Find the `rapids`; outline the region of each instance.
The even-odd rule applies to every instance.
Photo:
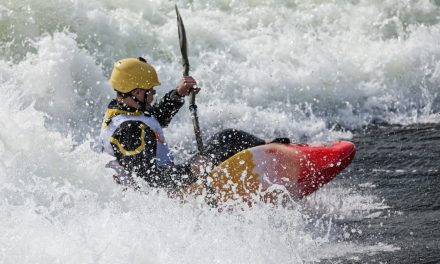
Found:
[[[399,251],[400,247],[390,242],[383,242],[379,233],[374,241],[363,242],[349,238],[366,231],[349,223],[389,215],[390,207],[381,195],[372,191],[358,192],[359,188],[374,189],[370,182],[359,180],[351,185],[339,184],[337,179],[307,199],[293,203],[286,209],[263,204],[220,212],[195,199],[183,203],[155,190],[147,190],[141,194],[123,190],[113,182],[110,170],[103,168],[111,157],[96,151],[96,142],[106,104],[114,94],[108,82],[113,63],[119,58],[144,56],[157,69],[162,86],[157,88],[158,97],[176,86],[181,73],[174,0],[0,0],[0,185],[0,263],[306,263],[330,260],[357,260],[356,256]],[[286,136],[297,142],[314,143],[342,138],[350,140],[364,128],[374,125],[416,125],[440,122],[440,2],[436,0],[375,1],[359,0],[347,1],[243,0],[195,0],[177,2],[186,27],[192,75],[199,81],[202,91],[197,98],[200,124],[205,139],[224,128],[239,128],[267,138]],[[164,132],[179,162],[187,158],[196,150],[189,112],[186,104]],[[350,177],[360,171],[348,169],[341,177]],[[335,225],[336,221],[348,223]]]

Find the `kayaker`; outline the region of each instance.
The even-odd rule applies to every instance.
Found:
[[[201,90],[192,76],[184,77],[179,81],[177,88],[171,90],[158,102],[151,106],[156,91],[155,87],[160,85],[156,70],[145,59],[141,58],[128,58],[117,61],[114,66],[110,81],[113,88],[116,92],[116,98],[109,103],[103,120],[100,138],[103,149],[117,159],[108,165],[116,170],[115,181],[121,184],[136,187],[134,175],[143,179],[151,186],[165,188],[171,190],[193,183],[202,175],[207,166],[216,165],[241,150],[268,143],[266,141],[242,131],[231,129],[225,130],[215,135],[206,143],[204,155],[196,155],[188,161],[182,164],[174,164],[170,150],[166,142],[162,128],[166,127],[170,122],[172,118],[184,104],[184,97],[188,95],[193,88],[196,94]],[[285,143],[286,139],[280,139]]]

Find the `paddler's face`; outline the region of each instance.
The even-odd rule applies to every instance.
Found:
[[[152,105],[150,104],[152,103],[154,99],[154,94],[155,96],[156,92],[154,88],[152,88],[146,92],[146,97],[147,95],[146,102],[148,105]]]
[[[147,105],[151,105],[152,101],[153,102],[156,91],[152,88],[148,90],[137,88],[133,93],[136,98],[141,101],[145,101]]]

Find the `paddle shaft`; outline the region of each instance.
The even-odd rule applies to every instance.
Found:
[[[188,58],[187,46],[187,42],[185,28],[182,19],[178,10],[177,5],[175,5],[177,20],[178,28],[179,40],[182,57],[183,72],[183,76],[189,76],[189,70],[190,66]],[[204,153],[203,143],[201,135],[201,132],[198,120],[197,111],[197,106],[195,102],[195,98],[196,94],[195,94],[193,89],[191,89],[189,97],[190,97],[189,102],[189,108],[193,125],[198,149],[199,153]]]

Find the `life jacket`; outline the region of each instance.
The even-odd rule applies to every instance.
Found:
[[[112,145],[113,142],[124,155],[135,155],[141,152],[145,147],[145,138],[144,140],[146,126],[153,131],[156,137],[157,143],[156,153],[157,163],[158,166],[166,165],[170,165],[173,163],[173,159],[166,142],[162,128],[157,120],[153,115],[149,116],[145,115],[140,112],[135,112],[135,113],[117,109],[107,109],[103,124],[101,130],[100,137],[101,145],[104,151],[113,156],[115,155]],[[118,129],[121,124],[128,121],[138,121],[142,123],[141,128],[141,145],[134,150],[127,150],[122,146],[118,140],[113,137],[114,132]]]

